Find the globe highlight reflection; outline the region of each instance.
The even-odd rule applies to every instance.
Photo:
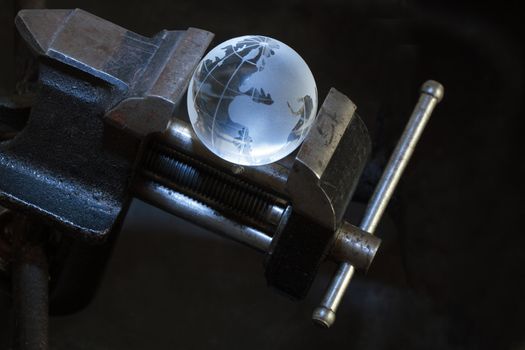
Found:
[[[197,135],[207,148],[220,157],[233,163],[244,165],[261,165],[277,161],[294,151],[305,138],[315,119],[317,108],[317,90],[313,75],[304,60],[291,48],[278,40],[263,36],[244,36],[228,40],[212,49],[202,60],[194,73],[189,85],[187,103],[190,120]]]

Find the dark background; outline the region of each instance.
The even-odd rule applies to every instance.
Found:
[[[246,33],[272,36],[294,47],[308,63],[317,81],[320,98],[333,86],[352,98],[371,131],[375,149],[368,175],[373,179],[375,171],[384,164],[416,101],[420,84],[430,78],[442,82],[446,90],[445,97],[432,117],[378,233],[385,241],[368,276],[357,275],[343,302],[334,328],[326,332],[311,326],[310,315],[319,300],[334,267],[326,264],[308,298],[300,303],[292,303],[266,287],[263,272],[263,257],[237,244],[226,241],[137,201],[133,205],[98,295],[86,309],[74,315],[51,319],[51,349],[249,348],[264,349],[525,349],[525,235],[520,228],[523,163],[522,123],[523,113],[523,14],[517,2],[489,2],[355,1],[244,1],[236,3],[221,1],[113,0],[47,0],[48,8],[81,8],[143,35],[151,35],[162,29],[183,29],[193,25],[216,33],[214,44]],[[12,0],[0,0],[0,93],[8,93],[14,85]],[[7,316],[0,320],[0,347],[5,344]],[[0,315],[7,314],[8,298],[0,297]],[[353,204],[349,216],[358,218],[363,205]],[[359,189],[358,198],[366,197],[366,188]]]

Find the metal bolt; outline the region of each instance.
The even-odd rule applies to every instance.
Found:
[[[376,228],[402,174],[407,165],[425,126],[438,102],[443,98],[444,89],[441,84],[430,79],[422,85],[420,98],[394,151],[370,200],[360,226],[363,231],[374,233]],[[315,323],[323,327],[328,328],[335,322],[337,309],[341,301],[355,271],[354,266],[347,262],[343,262],[339,267],[326,292],[319,307],[314,310],[312,318]]]

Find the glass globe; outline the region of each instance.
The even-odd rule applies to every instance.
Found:
[[[288,155],[298,147],[307,135],[315,119],[318,101],[316,84],[313,75],[305,62],[292,48],[277,40],[263,36],[242,36],[224,42],[213,49],[202,59],[193,75],[188,89],[187,104],[188,112],[194,131],[207,148],[220,157],[232,163],[251,166],[260,165],[274,162]]]

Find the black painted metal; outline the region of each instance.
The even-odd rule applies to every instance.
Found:
[[[325,259],[334,238],[334,232],[321,226],[312,220],[290,210],[288,219],[284,223],[282,231],[275,236],[267,258],[265,274],[268,285],[295,299],[303,299],[307,294],[315,278],[320,265]]]
[[[118,91],[104,81],[55,61],[45,60],[40,66],[40,88],[38,100],[33,107],[26,126],[15,139],[0,144],[0,203],[30,215],[41,217],[64,231],[75,232],[86,238],[101,239],[109,233],[129,201],[126,186],[132,171],[133,158],[128,158],[116,152],[110,145],[121,142],[131,144],[123,135],[112,134],[112,140],[108,140],[109,131],[102,118]]]
[[[96,241],[105,239],[122,218],[131,198],[128,189],[141,139],[153,133],[163,131],[168,127],[173,112],[183,95],[192,72],[212,38],[212,33],[192,28],[185,31],[163,31],[151,38],[144,37],[81,10],[22,10],[14,20],[22,37],[39,59],[38,95],[26,125],[16,137],[0,144],[0,205],[46,220],[60,230]]]

